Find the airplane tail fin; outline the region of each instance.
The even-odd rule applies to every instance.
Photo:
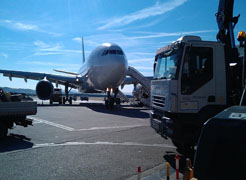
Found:
[[[84,41],[82,36],[82,59],[83,63],[85,63],[85,59],[84,46]]]

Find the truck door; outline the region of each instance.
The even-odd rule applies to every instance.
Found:
[[[179,92],[178,104],[179,112],[193,113],[197,113],[201,108],[209,104],[215,104],[215,95],[214,60],[214,47],[207,45],[199,45],[192,44],[192,46],[186,46],[183,56],[183,59],[180,71]]]

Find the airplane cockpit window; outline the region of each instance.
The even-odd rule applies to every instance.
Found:
[[[109,54],[116,54],[116,50],[109,50]]]
[[[105,50],[102,54],[102,56],[106,56],[108,54],[108,50]]]
[[[114,54],[123,55],[123,51],[121,50],[105,50],[104,52],[103,50],[102,56],[105,56],[109,54]]]
[[[122,50],[116,50],[117,52],[117,54],[122,55],[123,55],[123,54]]]

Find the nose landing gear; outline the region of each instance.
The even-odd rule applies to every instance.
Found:
[[[114,91],[112,88],[110,90],[108,87],[106,91],[107,97],[105,100],[105,104],[106,108],[107,108],[113,109],[114,107],[115,102],[116,104],[120,104],[120,98],[117,98],[117,95],[119,91],[117,87]]]

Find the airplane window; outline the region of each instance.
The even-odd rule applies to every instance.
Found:
[[[117,54],[122,55],[123,55],[123,52],[120,50],[116,50],[117,52]]]
[[[102,54],[102,56],[107,56],[105,55],[109,54],[108,50],[105,50]]]
[[[105,56],[109,54],[116,54],[123,55],[123,51],[121,50],[105,50],[104,52],[103,50],[102,56]]]
[[[116,54],[116,50],[109,50],[109,54]]]

